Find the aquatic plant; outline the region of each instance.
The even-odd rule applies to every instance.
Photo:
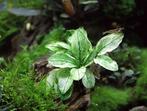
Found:
[[[95,47],[93,47],[87,36],[87,32],[82,28],[79,28],[75,30],[71,30],[71,36],[68,37],[67,42],[68,43],[62,42],[57,42],[50,44],[46,45],[46,46],[53,54],[49,57],[48,62],[48,64],[53,66],[57,68],[53,70],[49,73],[49,75],[47,79],[47,83],[50,88],[52,88],[62,96],[65,95],[66,98],[61,98],[63,99],[67,99],[72,94],[73,80],[77,81],[82,80],[83,85],[87,88],[91,88],[94,87],[95,83],[95,77],[93,73],[89,68],[93,63],[98,64],[103,67],[109,70],[113,71],[117,71],[118,67],[117,63],[108,56],[107,53],[112,51],[117,48],[122,41],[123,37],[123,34],[119,32],[118,33],[114,33],[107,35],[99,40],[99,41]]]

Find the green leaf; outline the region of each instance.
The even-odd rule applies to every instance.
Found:
[[[57,83],[57,79],[56,75],[61,71],[59,69],[55,69],[49,72],[49,76],[47,78],[47,84],[49,89],[53,89],[57,92],[58,92]]]
[[[0,64],[4,63],[5,59],[4,61],[4,58],[0,57]]]
[[[110,52],[118,47],[118,46],[121,42],[123,38],[123,34],[121,33],[112,33],[114,34],[110,34],[104,37],[97,43],[96,48],[93,49],[93,52],[92,50],[88,57],[84,60],[84,64],[85,66],[89,66],[93,61],[94,58],[98,55],[102,55],[108,52]]]
[[[85,74],[86,70],[86,68],[84,67],[82,67],[78,69],[75,68],[71,69],[70,74],[72,79],[74,80],[78,80],[82,79]]]
[[[122,41],[124,35],[121,33],[111,33],[113,34],[109,34],[104,37],[101,39],[99,41],[96,46],[96,50],[98,54],[98,55],[102,55],[108,53],[106,52],[110,52],[117,48]]]
[[[93,73],[88,70],[87,70],[83,78],[82,77],[82,82],[85,87],[87,88],[91,88],[95,86],[95,78],[93,74]]]
[[[60,98],[63,100],[66,100],[70,98],[72,94],[73,89],[72,85],[69,90],[64,94],[60,94]]]
[[[71,50],[70,48],[73,57],[75,57],[79,62],[79,66],[81,66],[82,62],[84,62],[85,57],[88,55],[90,50],[92,50],[92,46],[89,40],[88,39],[86,31],[82,28],[78,28],[80,29],[75,30],[71,36],[70,38],[69,36],[68,42],[69,42],[71,46]]]
[[[116,62],[112,60],[109,56],[104,55],[100,55],[102,56],[99,56],[95,59],[94,60],[95,63],[100,65],[105,68],[111,71],[117,71],[118,70],[118,66]]]
[[[65,50],[70,49],[70,46],[67,44],[63,42],[55,42],[57,43],[53,43],[46,45],[46,49],[47,48],[52,51],[58,51],[64,49]]]
[[[73,80],[70,76],[70,69],[60,69],[60,74],[59,72],[57,77],[58,81],[58,87],[62,95],[63,94],[64,94],[69,90],[73,83]]]
[[[54,85],[55,81],[55,76],[56,70],[54,70],[50,72],[48,77],[47,78],[47,84],[51,89]]]
[[[70,69],[55,69],[50,72],[48,77],[47,78],[47,84],[49,88],[50,89],[54,89],[57,93],[61,93],[61,95],[68,93],[67,92],[71,87],[73,83],[73,81],[70,76]]]
[[[60,52],[53,54],[50,58],[49,56],[48,62],[49,64],[56,67],[65,68],[71,68],[76,67],[75,58],[74,58],[70,55],[66,53],[62,52]]]

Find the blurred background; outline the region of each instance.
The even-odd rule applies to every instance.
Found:
[[[91,111],[147,111],[147,70],[147,35],[146,31],[147,23],[147,0],[0,0],[0,111],[56,111],[60,110],[75,111],[82,111],[86,110]],[[100,68],[99,80],[97,80],[97,87],[93,89],[92,94],[77,90],[75,90],[75,95],[70,99],[63,102],[59,100],[58,95],[54,95],[54,93],[45,91],[46,87],[45,82],[42,80],[51,69],[51,68],[46,67],[47,63],[48,51],[45,47],[45,45],[55,41],[64,41],[68,35],[67,30],[80,28],[78,27],[83,27],[86,29],[89,38],[94,46],[101,37],[109,33],[122,31],[124,34],[124,39],[120,47],[111,54],[110,55],[113,59],[117,61],[120,67],[119,71],[115,72],[111,72]]]

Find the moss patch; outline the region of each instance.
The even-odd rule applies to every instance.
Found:
[[[92,95],[92,99],[91,104],[88,111],[116,111],[120,106],[125,105],[128,103],[129,99],[128,90],[119,90],[111,87],[101,86],[102,87],[97,87],[94,91]]]
[[[141,62],[142,63],[138,64],[138,70],[142,71],[141,72],[141,76],[140,77],[137,81],[135,92],[135,93],[137,97],[137,99],[145,101],[147,101],[147,50],[142,50],[141,57]]]
[[[15,58],[11,62],[5,63],[6,67],[2,69],[0,69],[0,85],[2,98],[0,101],[0,110],[5,110],[3,109],[11,110],[30,111],[42,111],[55,110],[64,111],[66,106],[61,103],[59,106],[54,100],[59,97],[58,96],[58,95],[53,92],[53,90],[48,90],[46,86],[46,80],[41,80],[41,81],[37,83],[33,80],[34,72],[32,65],[35,60],[43,55],[49,54],[48,53],[48,49],[45,48],[45,45],[52,41],[50,41],[50,37],[52,37],[54,33],[52,33],[50,34],[44,38],[40,45],[37,45],[30,48],[30,50],[29,50],[25,47],[23,47],[23,50],[17,54]],[[61,30],[56,28],[56,32],[60,31]],[[57,35],[54,35],[55,39]]]

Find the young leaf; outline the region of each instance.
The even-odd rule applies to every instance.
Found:
[[[93,73],[88,70],[87,70],[83,78],[82,77],[82,81],[83,85],[87,88],[91,88],[94,87],[95,83],[95,78],[93,74]]]
[[[98,57],[94,59],[94,61],[95,63],[100,65],[105,68],[111,71],[117,71],[118,70],[118,66],[116,62],[112,60],[109,56],[103,55],[99,56],[96,56]]]
[[[122,41],[124,35],[121,33],[111,33],[113,34],[109,34],[104,37],[101,39],[99,41],[96,46],[96,48],[98,55],[102,55],[108,53],[106,52],[111,52],[113,50],[117,48]]]
[[[61,49],[65,49],[66,50],[70,48],[71,47],[67,44],[63,42],[55,42],[57,43],[53,43],[46,45],[46,49],[47,48],[52,51],[59,51]]]
[[[49,64],[56,67],[65,68],[71,68],[76,67],[75,60],[75,58],[74,58],[70,55],[66,53],[62,52],[60,52],[53,54],[50,58],[49,56],[48,62]]]
[[[72,79],[74,80],[78,80],[82,79],[85,74],[86,70],[86,68],[84,67],[82,67],[78,69],[75,68],[71,69],[70,74]]]
[[[58,87],[61,93],[61,94],[65,94],[70,88],[73,83],[73,79],[70,77],[70,70],[68,69],[60,69],[60,74],[59,72],[57,77],[58,81]]]
[[[97,52],[96,49],[93,49],[87,56],[84,61],[84,66],[86,67],[92,64],[93,63],[93,59],[97,56]]]
[[[71,36],[70,38],[69,36],[68,42],[70,43],[71,47],[71,49],[70,49],[72,53],[73,56],[77,59],[78,59],[80,64],[82,63],[85,58],[89,53],[89,52],[92,48],[92,46],[89,40],[88,39],[86,31],[82,28],[78,28],[80,29],[75,30]]]

